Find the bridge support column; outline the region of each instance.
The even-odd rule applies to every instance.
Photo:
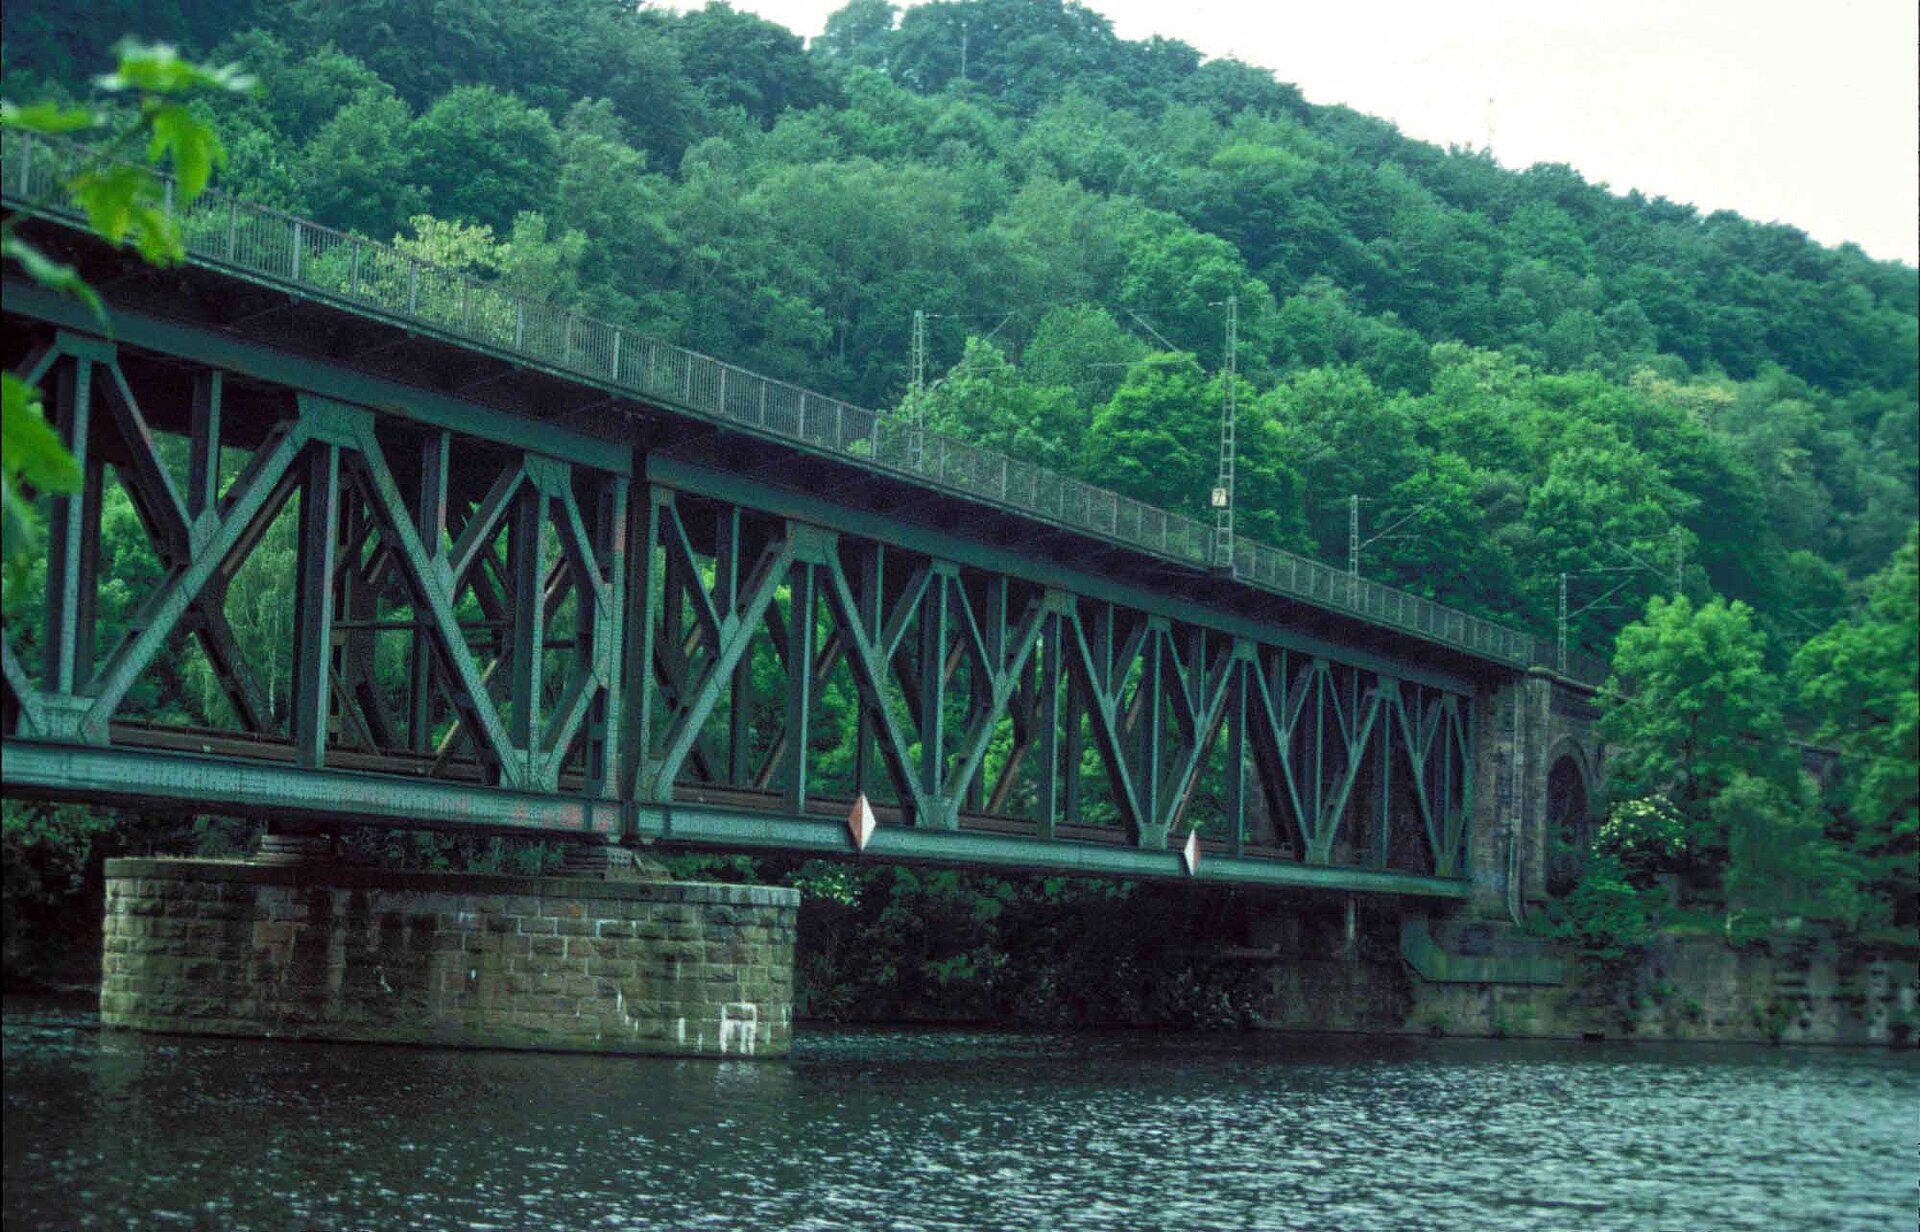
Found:
[[[1477,790],[1472,812],[1470,914],[1485,919],[1523,920],[1530,904],[1545,898],[1545,838],[1540,820],[1544,806],[1545,767],[1552,685],[1548,677],[1531,673],[1516,677],[1484,695],[1476,708]]]
[[[347,864],[328,859],[325,836],[286,836],[255,861],[125,859],[108,861],[101,1016],[106,1027],[193,1034],[724,1057],[785,1055],[789,1045],[797,891],[781,888],[668,882],[595,849],[555,878],[403,872]]]

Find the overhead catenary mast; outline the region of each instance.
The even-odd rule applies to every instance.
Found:
[[[927,345],[926,338],[926,313],[921,309],[914,309],[910,338],[910,382],[905,408],[908,465],[919,470],[924,456],[924,401],[926,390]]]
[[[1226,299],[1226,345],[1223,372],[1223,403],[1221,420],[1219,470],[1211,501],[1216,517],[1213,562],[1215,567],[1231,573],[1235,570],[1234,547],[1234,501],[1237,411],[1237,296],[1231,295]]]
[[[927,355],[926,332],[926,315],[923,309],[914,309],[910,337],[910,383],[907,404],[907,417],[914,427],[920,427],[922,414],[922,403],[925,392],[925,378]]]

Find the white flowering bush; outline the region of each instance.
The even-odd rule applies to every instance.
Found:
[[[1595,841],[1596,852],[1614,857],[1630,878],[1641,884],[1648,884],[1654,874],[1678,870],[1688,852],[1687,828],[1678,811],[1662,797],[1646,797],[1615,802]]]

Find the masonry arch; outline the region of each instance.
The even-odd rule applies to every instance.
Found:
[[[1571,740],[1558,741],[1549,754],[1546,789],[1547,853],[1547,880],[1549,892],[1557,896],[1569,892],[1583,870],[1598,830],[1598,794],[1588,759],[1583,750]]]

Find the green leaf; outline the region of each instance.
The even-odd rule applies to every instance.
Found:
[[[181,58],[175,48],[167,44],[146,44],[134,39],[125,39],[115,47],[120,61],[115,72],[95,79],[99,88],[111,92],[135,91],[148,94],[175,95],[201,89],[240,93],[254,91],[257,81],[235,65],[208,67]]]
[[[72,492],[81,485],[80,467],[41,415],[37,391],[11,373],[0,375],[0,483],[0,553],[4,554],[9,575],[16,574],[38,542],[38,525],[34,510],[19,489],[22,481],[46,492]]]
[[[145,260],[157,264],[174,264],[185,255],[177,228],[160,207],[160,184],[149,169],[134,164],[106,163],[75,177],[68,186],[72,200],[86,212],[91,229],[111,242],[120,243],[130,237]]]
[[[7,234],[0,241],[0,255],[18,262],[33,281],[49,289],[73,295],[87,304],[102,323],[107,322],[104,305],[96,292],[72,267],[49,258],[36,247],[12,234]]]
[[[225,167],[226,151],[211,128],[200,121],[182,104],[166,103],[153,109],[149,117],[152,129],[148,152],[150,160],[157,163],[170,153],[179,187],[178,205],[191,203],[205,188],[215,166]]]
[[[0,99],[0,127],[49,134],[59,134],[80,131],[95,125],[99,119],[92,111],[83,107],[64,108],[53,102],[39,102],[22,107]]]
[[[0,453],[4,453],[6,473],[10,479],[17,477],[43,491],[66,492],[76,491],[82,478],[78,464],[62,443],[58,435],[42,416],[37,391],[13,374],[3,374],[0,379],[3,384],[3,406],[0,410]]]
[[[0,491],[0,551],[4,554],[7,579],[13,582],[38,542],[38,524],[32,508],[19,494],[11,477],[6,477]]]

